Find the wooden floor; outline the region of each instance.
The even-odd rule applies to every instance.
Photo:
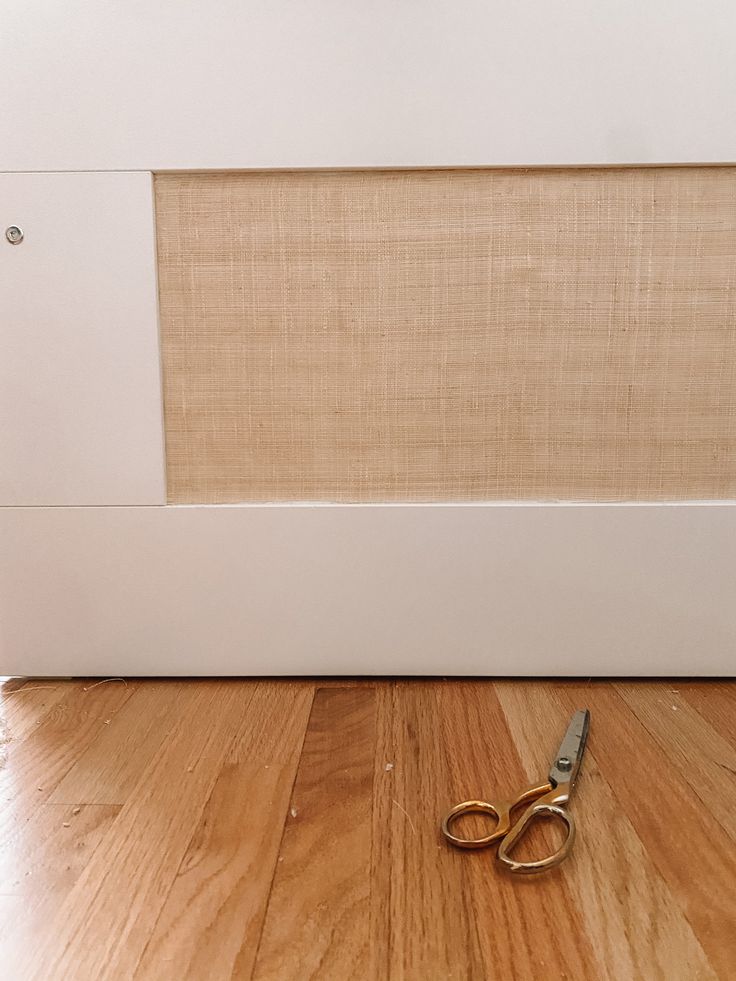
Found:
[[[2,689],[0,839],[0,973],[6,981],[132,979],[337,979],[657,979],[736,978],[736,682],[395,681],[110,681],[102,683],[72,681],[7,682]],[[438,834],[438,819],[451,803],[469,796],[506,796],[546,773],[570,714],[579,707],[591,708],[590,743],[572,805],[579,828],[571,861],[545,876],[518,879],[501,871],[489,851],[461,852],[446,846]]]

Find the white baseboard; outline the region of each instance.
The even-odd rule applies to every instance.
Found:
[[[624,505],[498,504],[466,505],[284,505],[39,508],[0,508],[0,674],[47,675],[270,675],[293,674],[522,675],[731,675],[736,665],[736,503]]]

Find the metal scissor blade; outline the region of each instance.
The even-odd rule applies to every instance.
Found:
[[[573,715],[564,738],[549,773],[549,781],[554,786],[567,783],[574,785],[586,745],[589,727],[590,717],[590,712],[586,709],[578,711]]]

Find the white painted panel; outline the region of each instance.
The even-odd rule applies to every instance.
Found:
[[[86,0],[3,0],[0,24],[0,170],[457,165],[736,161],[736,6],[729,0],[564,0],[424,0],[311,0],[169,0],[90,3]]]
[[[150,173],[88,174],[0,174],[0,501],[2,505],[154,504],[165,501],[165,493],[152,192]],[[21,244],[9,245],[3,232],[10,224],[21,226],[25,236]]]
[[[291,674],[670,675],[732,675],[736,666],[736,606],[735,602],[736,505],[663,505],[251,506],[66,509],[5,509],[0,512],[0,674],[185,675]]]

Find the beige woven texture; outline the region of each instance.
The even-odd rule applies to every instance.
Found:
[[[728,167],[601,170],[227,173],[158,175],[155,180],[157,215],[169,500],[174,502],[298,501],[633,500],[736,497],[736,170]]]

